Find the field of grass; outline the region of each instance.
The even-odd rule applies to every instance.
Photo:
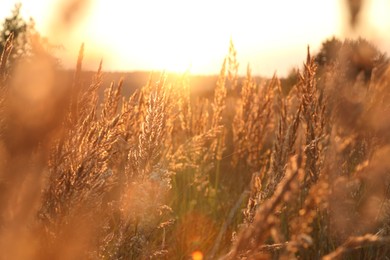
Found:
[[[285,86],[277,76],[267,80],[253,77],[249,65],[246,77],[239,77],[235,50],[232,42],[213,88],[201,93],[193,89],[194,77],[188,74],[151,77],[134,92],[121,80],[106,85],[101,66],[88,83],[82,73],[83,46],[80,51],[72,82],[64,79],[64,73],[57,70],[45,56],[17,61],[10,69],[8,61],[13,45],[11,37],[6,44],[1,57],[0,68],[0,259],[355,259],[390,259],[390,163],[390,73],[387,57],[374,52],[363,40],[341,42],[335,56],[312,55],[308,49],[306,63]]]

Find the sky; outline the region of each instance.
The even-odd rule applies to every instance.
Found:
[[[217,74],[228,51],[230,38],[234,42],[240,66],[239,70],[242,75],[249,63],[254,74],[268,76],[276,72],[279,76],[285,76],[294,67],[301,66],[305,58],[307,46],[314,52],[319,50],[322,41],[333,36],[341,38],[347,37],[352,38],[360,35],[370,40],[382,50],[390,51],[390,18],[387,14],[390,9],[390,0],[366,0],[360,24],[354,32],[349,28],[345,2],[340,0],[164,0],[20,0],[0,0],[0,18],[8,16],[15,2],[22,2],[22,15],[27,18],[31,17],[35,20],[38,31],[53,43],[62,45],[64,49],[58,55],[67,69],[75,67],[79,46],[85,42],[85,54],[84,67],[95,70],[102,58],[104,69],[118,71],[162,70],[178,72],[189,70],[193,74]]]

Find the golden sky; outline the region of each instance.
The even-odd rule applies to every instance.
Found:
[[[382,49],[389,45],[390,37],[386,35],[390,28],[390,0],[366,0],[364,8],[365,12],[361,17],[363,21],[357,31],[353,33],[348,30],[344,1],[335,0],[163,0],[39,0],[22,0],[22,14],[26,17],[33,16],[39,31],[54,43],[60,43],[66,48],[60,55],[66,67],[74,67],[79,46],[84,41],[86,46],[85,66],[92,70],[97,68],[99,60],[103,59],[104,69],[128,71],[137,70],[164,70],[181,72],[190,69],[192,74],[214,74],[219,72],[224,56],[227,52],[230,38],[232,38],[237,50],[241,74],[249,62],[254,73],[269,76],[276,72],[283,77],[293,66],[300,66],[305,58],[306,46],[310,45],[313,51],[317,51],[323,40],[334,35],[340,37],[362,35]],[[16,0],[0,0],[0,18],[9,14]]]

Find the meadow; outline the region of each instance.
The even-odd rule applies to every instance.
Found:
[[[17,56],[18,38],[11,33],[4,42],[0,66],[0,259],[325,259],[388,259],[390,255],[390,183],[388,158],[390,154],[390,74],[388,57],[363,39],[341,41],[334,38],[325,41],[320,53],[312,53],[308,47],[306,62],[287,79],[254,77],[248,64],[246,77],[238,75],[239,63],[234,45],[231,41],[218,76],[210,79],[205,91],[199,91],[202,80],[187,73],[180,75],[154,73],[135,89],[129,89],[129,83],[120,79],[107,83],[102,63],[92,76],[82,71],[84,44],[80,49],[72,79],[56,65],[54,60],[35,45],[33,55]]]

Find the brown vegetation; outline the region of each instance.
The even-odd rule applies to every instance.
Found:
[[[389,155],[389,71],[385,57],[375,55],[365,42],[344,42],[331,62],[321,63],[308,52],[303,69],[297,72],[298,82],[285,91],[277,77],[257,83],[248,65],[247,75],[243,79],[237,76],[238,64],[233,42],[222,66],[213,95],[199,95],[191,89],[191,75],[185,74],[167,83],[165,74],[156,82],[152,79],[128,97],[122,94],[125,84],[121,81],[104,86],[101,64],[90,84],[81,79],[83,46],[80,51],[73,83],[68,86],[61,82],[61,74],[50,66],[45,56],[16,62],[14,70],[8,71],[6,64],[13,45],[11,35],[5,45],[0,62],[1,121],[0,156],[0,248],[5,259],[189,259],[194,252],[209,259],[295,259],[341,259],[379,259],[389,255],[389,166],[386,159]],[[41,76],[40,81],[33,77],[38,67]],[[103,89],[104,97],[98,97]]]

